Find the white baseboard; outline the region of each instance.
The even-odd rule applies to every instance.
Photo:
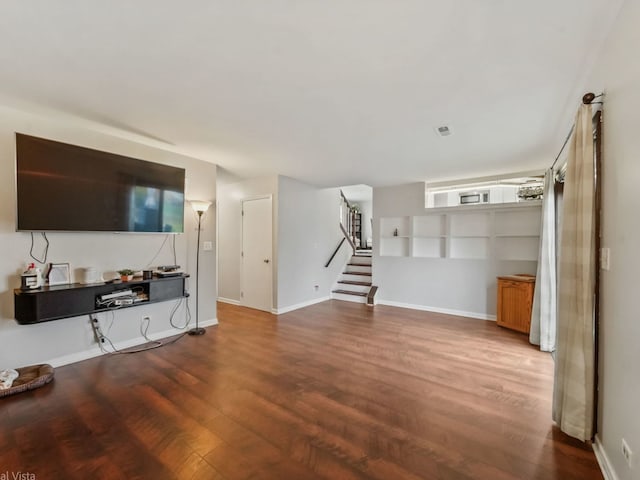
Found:
[[[74,363],[106,354],[97,346],[89,349],[71,354],[55,358],[47,362],[54,367],[59,367],[65,365]],[[140,336],[135,338],[114,343],[115,348],[119,350],[125,349],[146,343],[148,342],[144,337]],[[158,340],[177,335],[186,331],[172,328],[167,330],[147,335],[151,340]],[[216,318],[199,322],[199,326],[204,327],[218,325],[218,320]],[[188,327],[193,327],[193,324]]]
[[[220,302],[238,306],[240,305],[240,301],[238,300],[231,299],[222,297],[218,297],[217,300],[218,301]]]
[[[272,309],[272,313],[277,315],[286,313],[302,308],[309,306],[326,301],[331,299],[330,295],[322,298],[315,299],[305,302],[300,303],[286,307],[276,309]]]
[[[416,310],[460,316],[484,320],[495,321],[497,316],[484,313],[471,312],[433,307],[422,305],[410,304],[380,299],[376,299],[376,304],[405,308]]]
[[[592,444],[595,455],[605,480],[619,480],[619,478],[616,474],[614,469],[610,462],[598,435],[596,435],[594,443]]]

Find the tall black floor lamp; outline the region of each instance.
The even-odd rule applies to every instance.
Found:
[[[201,224],[202,216],[208,209],[211,204],[209,201],[199,201],[193,200],[189,202],[198,216],[197,239],[196,262],[195,291],[195,315],[196,323],[195,328],[188,331],[188,335],[202,335],[205,333],[205,329],[199,327],[199,311],[198,307],[199,301],[198,287],[199,283],[199,262],[200,242]]]

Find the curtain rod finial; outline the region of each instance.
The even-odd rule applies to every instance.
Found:
[[[583,99],[583,104],[587,105],[592,103],[596,96],[594,93],[589,92],[584,95],[582,101]]]

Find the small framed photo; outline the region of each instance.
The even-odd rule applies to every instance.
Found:
[[[70,284],[70,268],[68,263],[51,263],[47,276],[48,284],[51,285],[59,285]]]

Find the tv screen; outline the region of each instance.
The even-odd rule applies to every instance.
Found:
[[[184,169],[16,133],[17,191],[17,231],[65,231],[152,232],[182,233],[184,224],[184,195],[185,173]]]

